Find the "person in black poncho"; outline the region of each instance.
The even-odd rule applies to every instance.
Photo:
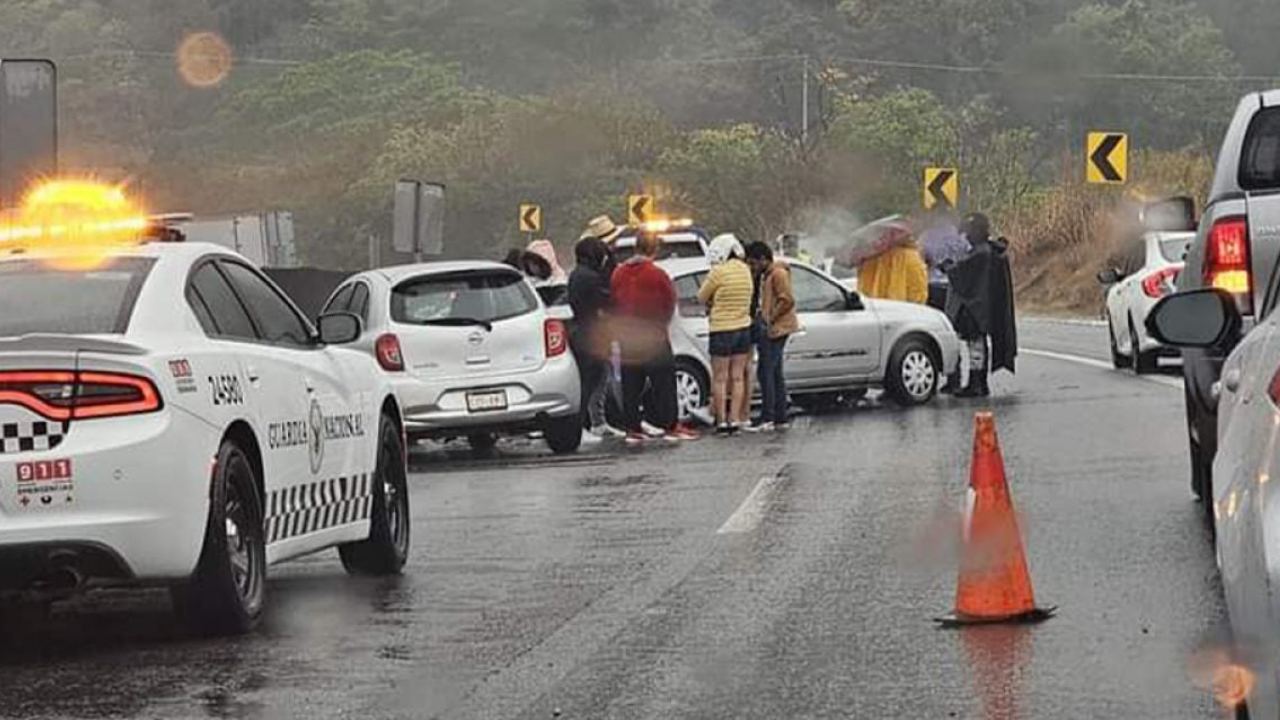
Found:
[[[1017,341],[1012,280],[1007,253],[1007,243],[1003,238],[992,240],[989,218],[977,212],[966,217],[960,229],[973,248],[961,261],[947,264],[946,271],[950,284],[946,310],[961,339],[969,345],[970,373],[967,385],[955,394],[959,397],[986,397],[990,395],[988,376],[991,371],[1003,369],[1015,372]]]

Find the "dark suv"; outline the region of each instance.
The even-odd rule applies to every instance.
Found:
[[[1214,286],[1233,293],[1245,322],[1245,332],[1268,315],[1277,303],[1276,293],[1266,291],[1280,259],[1280,89],[1247,95],[1240,102],[1221,146],[1209,199],[1178,283],[1180,291]],[[1213,459],[1217,449],[1217,397],[1222,363],[1232,348],[1183,350],[1187,422],[1190,445],[1193,493],[1203,500],[1211,499]]]

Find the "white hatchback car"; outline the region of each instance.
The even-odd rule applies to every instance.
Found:
[[[242,257],[213,244],[154,242],[99,250],[100,262],[84,266],[62,254],[0,245],[0,406],[0,593],[55,595],[106,585],[168,585],[179,613],[210,632],[245,632],[257,622],[265,603],[267,565],[337,545],[347,571],[366,574],[398,574],[408,555],[410,522],[400,409],[389,382],[369,356],[334,346],[358,335],[360,321],[349,315],[321,317],[317,332],[280,290]]]
[[[375,358],[390,378],[403,409],[409,440],[466,437],[477,452],[490,451],[498,434],[541,431],[553,453],[572,453],[581,443],[580,380],[563,319],[550,316],[537,293],[521,273],[507,265],[486,261],[457,261],[398,266],[364,272],[347,279],[330,297],[323,312],[352,312],[364,320],[364,333],[351,346]]]
[[[1098,281],[1106,287],[1105,313],[1109,331],[1111,357],[1116,368],[1129,367],[1139,374],[1155,371],[1160,355],[1178,355],[1177,350],[1163,345],[1150,336],[1146,329],[1147,316],[1158,301],[1173,292],[1183,267],[1187,249],[1195,237],[1195,232],[1146,232],[1128,244],[1116,258],[1116,266],[1098,273]]]
[[[938,376],[955,371],[960,361],[960,341],[944,313],[922,305],[861,297],[824,272],[798,261],[788,259],[801,330],[792,336],[786,347],[784,369],[789,392],[800,405],[818,409],[832,404],[841,394],[861,394],[872,388],[884,388],[894,400],[908,406],[931,401],[938,389]],[[709,329],[704,306],[696,296],[711,266],[705,258],[663,260],[659,264],[673,279],[678,297],[678,315],[671,335],[677,366],[677,386],[682,416],[709,403]]]

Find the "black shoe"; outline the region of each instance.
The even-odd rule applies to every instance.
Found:
[[[718,426],[715,431],[715,434],[720,437],[728,437],[732,435],[735,429],[732,425],[726,423]]]
[[[981,391],[978,385],[972,384],[960,389],[954,393],[954,396],[958,398],[973,398],[981,396]]]

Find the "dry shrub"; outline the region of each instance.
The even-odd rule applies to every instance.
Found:
[[[1011,241],[1015,289],[1021,306],[1032,311],[1095,315],[1102,309],[1103,293],[1095,277],[1121,249],[1126,238],[1132,238],[1137,231],[1138,208],[1141,201],[1175,195],[1190,195],[1202,203],[1212,177],[1212,160],[1202,151],[1143,151],[1135,153],[1130,168],[1132,183],[1128,189],[1088,185],[1076,177],[1041,190],[1015,208],[999,215],[1002,231]],[[1083,164],[1081,158],[1070,158],[1071,167]]]

